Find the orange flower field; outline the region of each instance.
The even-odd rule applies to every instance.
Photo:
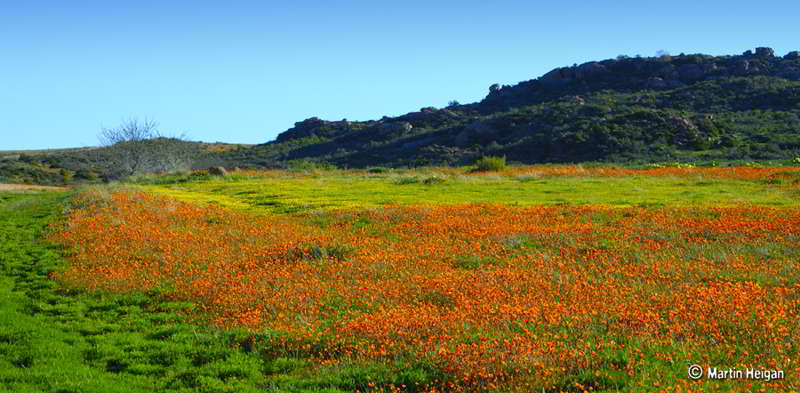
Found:
[[[525,207],[483,204],[390,206],[378,208],[344,209],[278,216],[253,215],[211,206],[200,206],[142,192],[122,191],[100,199],[85,193],[53,238],[69,250],[73,265],[55,278],[71,286],[111,292],[158,291],[168,298],[196,303],[193,320],[226,328],[241,327],[252,331],[252,345],[314,360],[319,366],[380,361],[401,372],[406,365],[424,365],[437,380],[426,386],[373,386],[374,391],[569,391],[614,390],[624,382],[632,391],[797,391],[800,372],[800,208],[743,205],[734,207],[649,207],[569,206]],[[783,369],[786,378],[772,381],[695,381],[686,377],[689,363],[705,367]],[[664,176],[681,168],[658,168]]]

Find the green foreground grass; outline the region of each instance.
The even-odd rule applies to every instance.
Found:
[[[261,343],[270,342],[268,332],[256,337],[245,331],[223,331],[191,323],[181,311],[192,306],[188,303],[169,302],[157,293],[110,294],[92,293],[61,286],[49,278],[50,273],[64,268],[67,262],[61,251],[48,244],[43,238],[50,224],[62,213],[67,197],[62,193],[20,194],[0,193],[0,322],[0,391],[19,392],[99,393],[130,392],[335,392],[363,390],[370,382],[400,382],[399,378],[426,382],[425,370],[410,370],[406,375],[391,375],[384,365],[338,366],[334,368],[315,366],[307,360],[268,346],[253,349],[248,343],[257,338]]]

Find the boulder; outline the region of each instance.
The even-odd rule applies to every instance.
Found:
[[[785,54],[784,59],[791,60],[796,60],[800,59],[800,51],[791,51],[793,52],[789,52],[786,56]]]
[[[756,56],[761,57],[774,57],[774,51],[772,48],[766,47],[758,47],[755,52]]]
[[[225,176],[228,174],[224,167],[218,166],[214,166],[216,167],[212,167],[208,168],[208,173],[213,176]]]
[[[670,118],[670,122],[679,129],[688,131],[691,130],[697,130],[698,127],[690,120],[679,116],[675,116]]]
[[[699,134],[698,131],[698,127],[690,120],[679,116],[669,117],[669,122],[675,131],[673,142],[679,145],[685,146],[690,144],[692,141],[696,140]]]

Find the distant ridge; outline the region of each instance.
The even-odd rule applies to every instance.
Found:
[[[511,86],[491,85],[487,96],[480,102],[437,109],[430,106],[405,115],[364,122],[330,121],[312,118],[299,122],[270,142],[247,151],[230,152],[231,164],[241,160],[266,165],[301,159],[327,162],[355,167],[374,166],[408,166],[438,164],[458,165],[470,163],[482,155],[505,155],[512,160],[525,163],[600,161],[632,161],[771,159],[791,158],[800,155],[800,52],[794,51],[778,57],[771,48],[761,47],[736,56],[713,56],[698,54],[641,58],[622,57],[555,69],[540,77]]]

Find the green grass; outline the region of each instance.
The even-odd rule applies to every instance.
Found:
[[[358,364],[320,367],[269,344],[270,334],[220,330],[189,322],[182,310],[191,309],[192,304],[172,302],[156,293],[105,294],[64,287],[49,278],[50,273],[64,268],[66,261],[61,251],[43,240],[49,225],[62,213],[66,196],[62,193],[0,193],[0,347],[0,391],[19,392],[257,392],[336,392],[364,390],[370,382],[385,384],[401,381],[429,382],[433,377],[424,365],[395,365],[404,369],[396,373],[388,365]],[[260,344],[257,348],[247,344],[255,338]]]
[[[747,181],[707,178],[649,177],[537,177],[529,175],[447,175],[435,172],[379,173],[350,174],[335,171],[297,174],[290,176],[240,177],[233,179],[211,179],[170,184],[143,185],[144,189],[190,201],[213,203],[228,207],[258,212],[277,213],[291,213],[308,210],[357,207],[374,207],[390,204],[427,204],[502,203],[518,205],[572,205],[601,204],[619,206],[658,205],[689,206],[725,206],[746,203],[776,206],[797,206],[799,198],[797,189],[758,181]]]

